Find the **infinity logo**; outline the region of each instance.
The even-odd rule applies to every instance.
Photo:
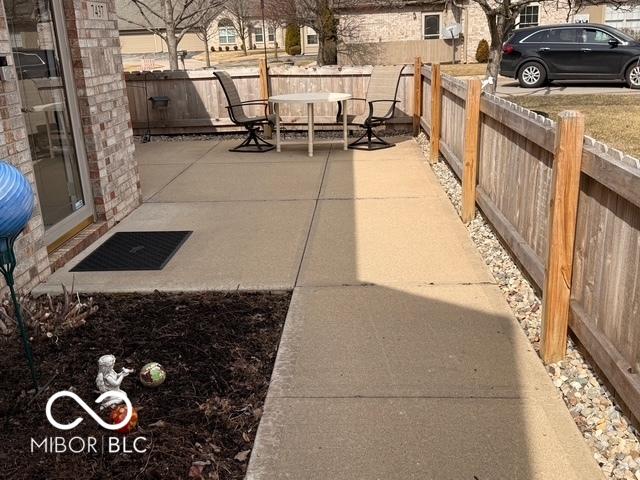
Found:
[[[102,427],[109,430],[118,430],[128,424],[132,416],[133,410],[132,404],[124,392],[114,391],[105,392],[98,397],[94,402],[100,403],[107,398],[118,398],[125,402],[127,409],[127,413],[124,419],[120,422],[116,424],[110,424],[105,422],[77,395],[70,391],[59,391],[50,397],[46,405],[46,416],[50,423],[56,428],[62,430],[70,430],[78,426],[84,419],[81,417],[76,418],[73,422],[66,424],[62,424],[56,421],[53,417],[51,410],[53,404],[58,398],[65,397],[70,397],[79,405]]]

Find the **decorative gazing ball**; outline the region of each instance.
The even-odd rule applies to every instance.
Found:
[[[155,362],[151,362],[143,366],[140,371],[139,376],[140,380],[142,384],[148,387],[158,387],[165,381],[166,377],[166,371],[159,363]]]
[[[111,421],[113,425],[117,424],[121,422],[126,418],[127,412],[127,407],[124,405],[119,405],[114,408],[111,412]],[[137,426],[138,422],[138,415],[137,410],[133,408],[131,417],[128,423],[123,427],[117,430],[118,432],[123,434],[127,434],[134,430]]]
[[[33,190],[28,180],[18,169],[6,162],[0,160],[0,237],[8,238],[17,235],[26,225],[31,217],[34,205],[34,195]]]

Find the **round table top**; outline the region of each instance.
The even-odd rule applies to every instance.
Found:
[[[353,97],[352,95],[347,93],[331,92],[309,92],[307,93],[296,93],[277,95],[269,97],[269,102],[276,103],[306,103],[335,102],[347,100]]]

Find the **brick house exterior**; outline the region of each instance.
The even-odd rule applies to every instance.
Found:
[[[78,162],[85,162],[89,175],[88,181],[91,198],[84,201],[94,206],[91,224],[79,234],[63,240],[62,246],[50,255],[45,237],[45,228],[34,167],[35,163],[23,112],[24,108],[8,22],[7,0],[0,0],[0,55],[5,56],[11,69],[11,78],[0,83],[0,124],[2,143],[0,147],[1,158],[18,167],[27,177],[34,187],[37,196],[35,210],[27,228],[18,240],[16,250],[18,261],[16,272],[16,285],[26,292],[48,277],[51,271],[62,264],[89,243],[112,227],[140,204],[141,196],[137,166],[133,158],[134,146],[122,66],[114,0],[101,0],[95,3],[84,0],[62,0],[70,63],[66,72],[72,72],[72,79],[66,74],[64,81],[73,86],[76,96],[68,105],[77,104],[80,121],[78,127],[86,155],[79,156]],[[90,3],[104,6],[102,19],[89,11]]]
[[[128,0],[116,0],[116,6],[118,17],[118,27],[121,35],[122,53],[140,54],[149,53],[163,53],[167,51],[165,42],[158,36],[139,26],[146,25],[148,21],[154,22],[154,28],[163,28],[162,21],[158,17],[142,18],[137,8]],[[217,51],[240,50],[242,42],[234,27],[233,17],[229,11],[223,9],[211,22],[207,37],[209,48]],[[264,48],[265,36],[262,31],[263,27],[259,2],[255,1],[247,4],[248,15],[246,19],[248,26],[248,35],[246,39],[247,48],[259,50]],[[267,21],[265,25],[267,32],[266,38],[267,48],[274,48],[277,43],[280,48],[284,49],[284,29],[281,25],[271,24]],[[190,52],[201,52],[205,50],[205,44],[201,36],[189,32],[184,35],[178,46],[178,50],[186,50]]]
[[[461,38],[455,59],[464,62],[475,62],[475,53],[478,44],[483,38],[489,40],[486,18],[480,6],[471,0],[464,0],[459,8],[451,3],[442,2],[439,7],[431,2],[412,2],[403,7],[395,5],[385,8],[377,7],[368,9],[364,8],[347,12],[340,15],[340,20],[349,26],[350,36],[345,39],[346,46],[363,44],[383,46],[387,45],[391,48],[389,57],[395,57],[404,62],[413,60],[402,56],[413,54],[414,48],[410,53],[400,42],[412,42],[417,45],[421,43],[424,47],[423,60],[428,62],[433,60],[437,61],[450,60],[451,41],[442,39],[445,27],[454,23],[460,24],[461,30]],[[537,24],[545,24],[564,23],[571,19],[566,8],[558,8],[555,2],[543,3],[532,4],[526,13],[528,22],[535,19]],[[438,55],[441,50],[446,51],[442,56]]]

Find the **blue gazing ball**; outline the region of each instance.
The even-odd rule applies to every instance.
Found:
[[[0,161],[0,238],[16,236],[26,225],[31,217],[34,205],[34,194],[31,186],[28,180],[18,169],[4,161]]]

